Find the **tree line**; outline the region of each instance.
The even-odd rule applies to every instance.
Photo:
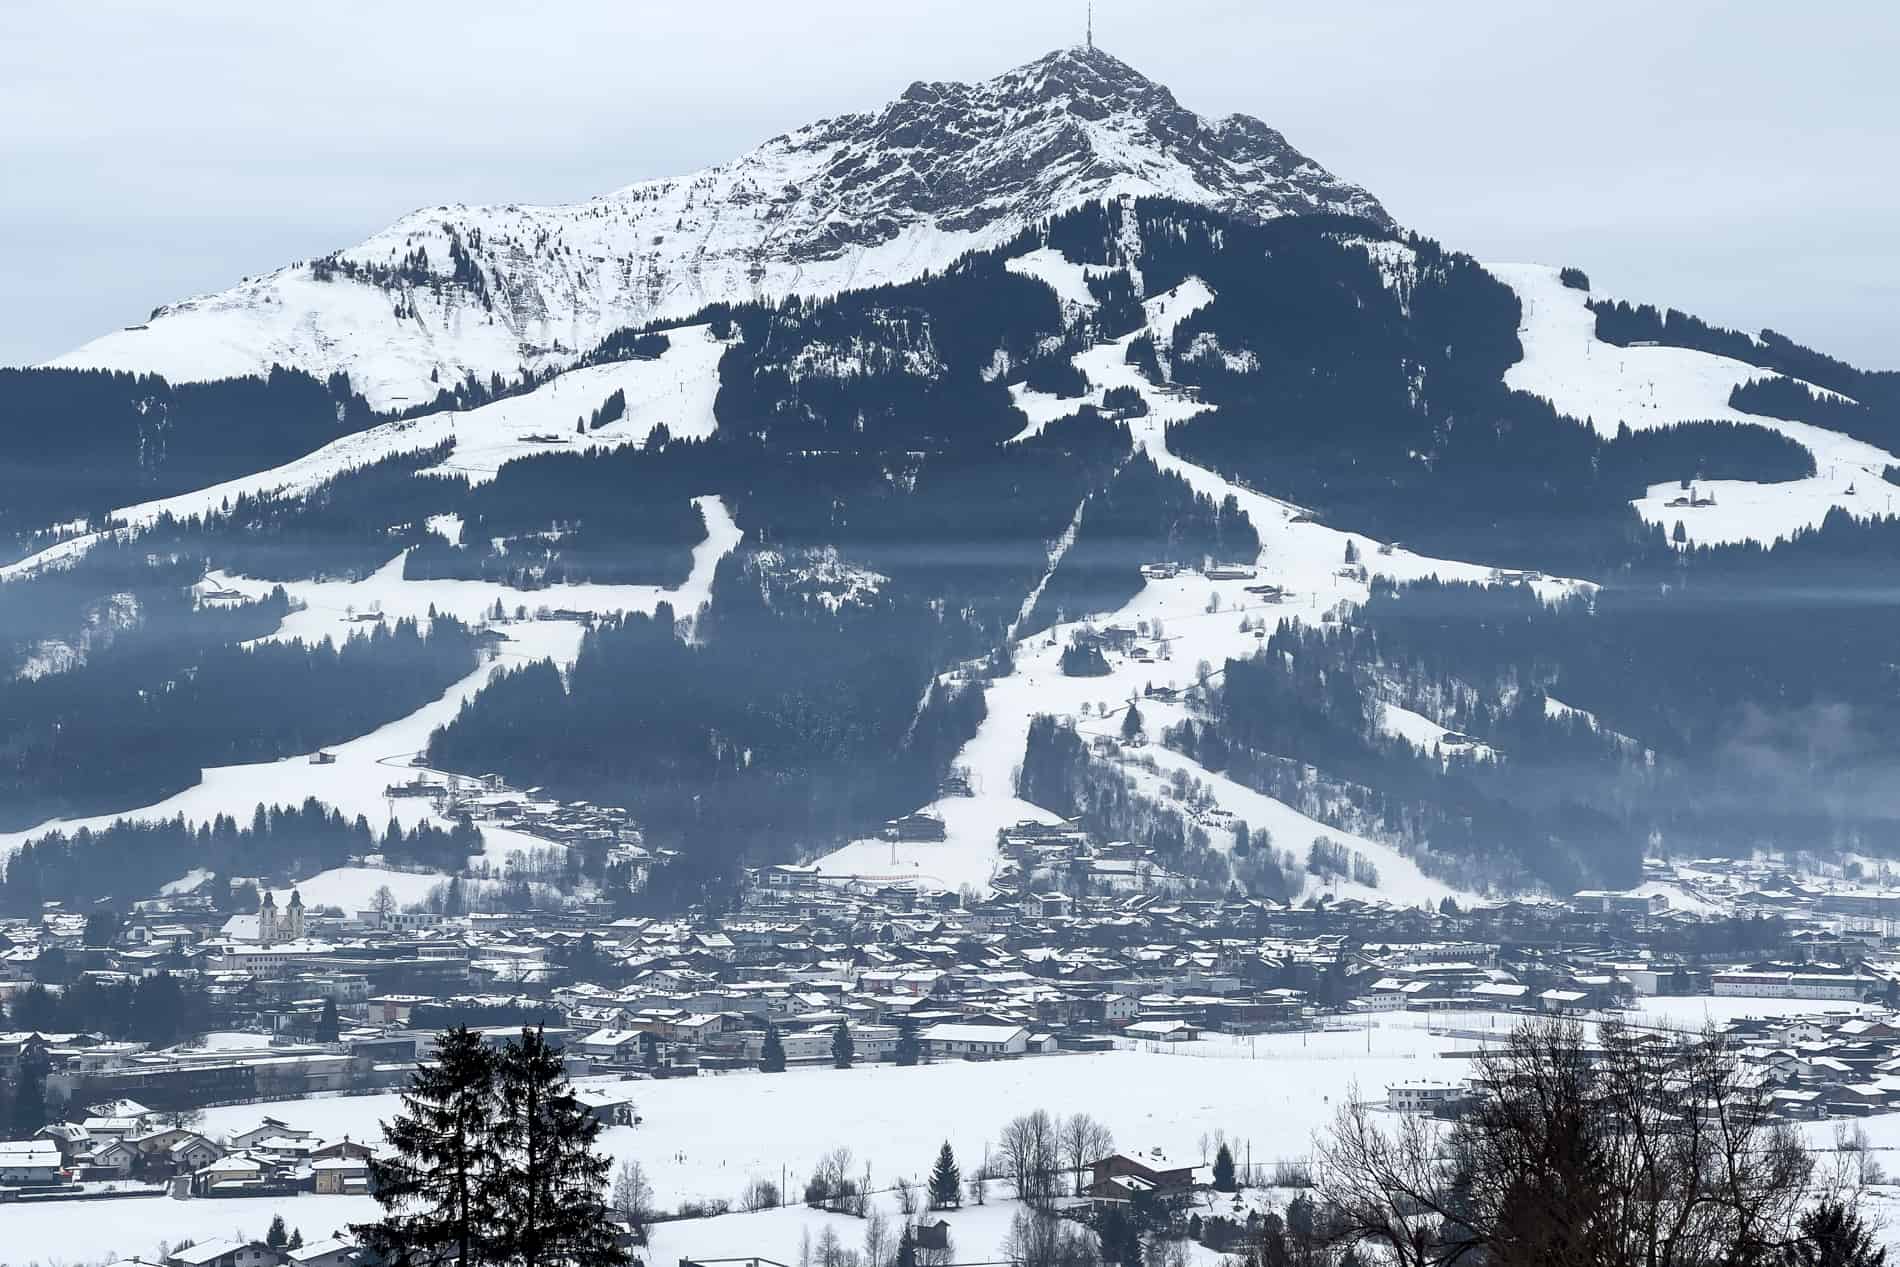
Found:
[[[257,805],[247,826],[223,813],[193,827],[182,816],[157,821],[119,820],[105,827],[50,832],[25,842],[6,862],[0,881],[0,911],[26,914],[54,901],[70,909],[85,909],[105,900],[125,905],[201,868],[211,873],[206,885],[216,909],[245,913],[258,909],[258,894],[232,888],[231,877],[238,874],[278,877],[285,884],[375,852],[396,863],[460,872],[484,847],[479,829],[461,822],[446,830],[425,822],[406,830],[392,820],[377,834],[363,815],[347,820],[340,812],[309,797],[300,806]]]

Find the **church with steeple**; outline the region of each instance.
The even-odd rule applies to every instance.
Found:
[[[282,941],[299,942],[304,939],[304,910],[299,891],[293,889],[281,918],[272,891],[266,890],[263,894],[257,920],[257,943],[263,947],[270,947]]]

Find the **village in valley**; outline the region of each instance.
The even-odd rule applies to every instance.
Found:
[[[1900,1139],[1900,965],[1891,948],[1900,890],[1759,861],[1651,861],[1636,889],[1404,906],[1352,896],[1287,905],[1256,898],[1187,896],[1144,851],[1065,823],[1021,822],[998,831],[999,869],[987,894],[913,881],[828,877],[811,864],[752,869],[733,909],[674,917],[624,915],[585,895],[531,910],[477,910],[395,900],[384,886],[353,910],[264,886],[238,914],[203,884],[143,901],[111,922],[57,909],[0,923],[0,989],[12,1025],[0,1037],[0,1066],[19,1095],[0,1145],[0,1225],[17,1230],[6,1261],[100,1262],[129,1257],[181,1267],[332,1267],[371,1261],[349,1229],[371,1217],[384,1122],[444,1031],[462,1025],[496,1051],[532,1028],[554,1051],[624,1179],[637,1174],[641,1200],[616,1209],[627,1251],[651,1263],[729,1259],[840,1267],[861,1237],[913,1236],[926,1261],[1008,1258],[1012,1208],[1027,1199],[1001,1153],[1015,1116],[1045,1106],[1052,1122],[1093,1124],[1047,1203],[1081,1221],[1139,1198],[1149,1236],[1178,1261],[1216,1262],[1268,1214],[1284,1220],[1308,1183],[1313,1136],[1348,1099],[1394,1116],[1457,1117],[1474,1093],[1473,1061],[1529,1016],[1616,1017],[1635,1035],[1721,1030],[1781,1117],[1823,1145],[1861,1148],[1870,1166]],[[551,805],[474,782],[452,793],[455,805],[565,838],[559,845],[644,861],[637,830],[616,811]],[[96,1026],[65,1023],[86,1000],[130,999],[162,980],[185,1033],[147,1042],[104,1002]],[[952,1149],[963,1178],[959,1207],[921,1199],[940,1147]],[[941,833],[927,813],[891,822],[885,836],[924,847]]]

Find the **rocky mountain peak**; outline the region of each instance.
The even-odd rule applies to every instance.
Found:
[[[149,323],[90,343],[61,363],[159,372],[177,380],[255,373],[279,363],[324,375],[341,370],[377,405],[405,405],[432,398],[440,382],[570,364],[614,329],[689,314],[709,303],[828,292],[907,279],[1012,238],[1045,217],[1103,198],[1166,197],[1256,221],[1303,213],[1345,214],[1388,225],[1390,217],[1368,192],[1328,173],[1264,123],[1241,115],[1213,121],[1184,108],[1170,91],[1102,48],[1073,46],[977,83],[917,82],[880,110],[826,119],[773,139],[733,162],[678,179],[647,182],[566,206],[435,207],[417,211],[356,247],[160,310]]]

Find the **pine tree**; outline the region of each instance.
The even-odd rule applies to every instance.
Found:
[[[1825,1200],[1801,1215],[1798,1226],[1798,1238],[1790,1249],[1786,1260],[1794,1267],[1885,1267],[1887,1251],[1878,1245],[1873,1233],[1854,1208],[1837,1200]]]
[[[851,1067],[855,1058],[855,1046],[846,1021],[841,1019],[833,1032],[832,1043],[832,1051],[834,1067],[844,1069]]]
[[[914,1066],[919,1063],[921,1048],[915,1020],[907,1015],[900,1018],[898,1023],[899,1035],[895,1050],[895,1061],[900,1066]]]
[[[11,1138],[28,1139],[47,1123],[45,1096],[45,1081],[50,1068],[50,1060],[41,1041],[29,1041],[24,1048],[16,1068],[10,1117],[12,1125]]]
[[[1128,706],[1121,728],[1121,737],[1123,741],[1132,743],[1142,735],[1144,726],[1143,719],[1136,704],[1131,700]]]
[[[288,1243],[289,1237],[285,1221],[280,1213],[273,1216],[265,1238],[265,1243],[274,1249],[283,1249]]]
[[[911,1225],[906,1223],[900,1235],[896,1254],[895,1267],[917,1267],[916,1245]]]
[[[315,1038],[317,1042],[334,1043],[340,1041],[340,1020],[336,1004],[334,999],[327,999],[315,1029]]]
[[[956,1208],[961,1206],[962,1200],[961,1178],[958,1166],[950,1143],[946,1140],[943,1144],[929,1179],[929,1201],[932,1209]]]
[[[373,1193],[385,1212],[381,1221],[352,1227],[361,1242],[386,1263],[404,1264],[455,1259],[471,1265],[487,1257],[494,1217],[486,1166],[494,1143],[493,1095],[496,1060],[477,1035],[460,1026],[440,1036],[434,1066],[418,1066],[397,1114],[384,1127],[392,1156],[370,1160]]]
[[[784,1072],[786,1061],[783,1046],[775,1024],[768,1022],[763,1044],[760,1065],[762,1071],[770,1073]]]
[[[304,1248],[304,1241],[300,1228],[294,1228],[291,1233],[286,1248],[293,1250]]]
[[[1232,1192],[1236,1190],[1234,1157],[1228,1144],[1223,1141],[1220,1145],[1213,1164],[1213,1187],[1219,1192]]]
[[[492,1161],[486,1185],[496,1208],[497,1259],[524,1267],[625,1267],[631,1260],[617,1242],[604,1199],[611,1162],[594,1148],[601,1123],[574,1097],[558,1053],[546,1044],[540,1029],[524,1030],[519,1040],[509,1042],[497,1063],[496,1080],[498,1108]]]

